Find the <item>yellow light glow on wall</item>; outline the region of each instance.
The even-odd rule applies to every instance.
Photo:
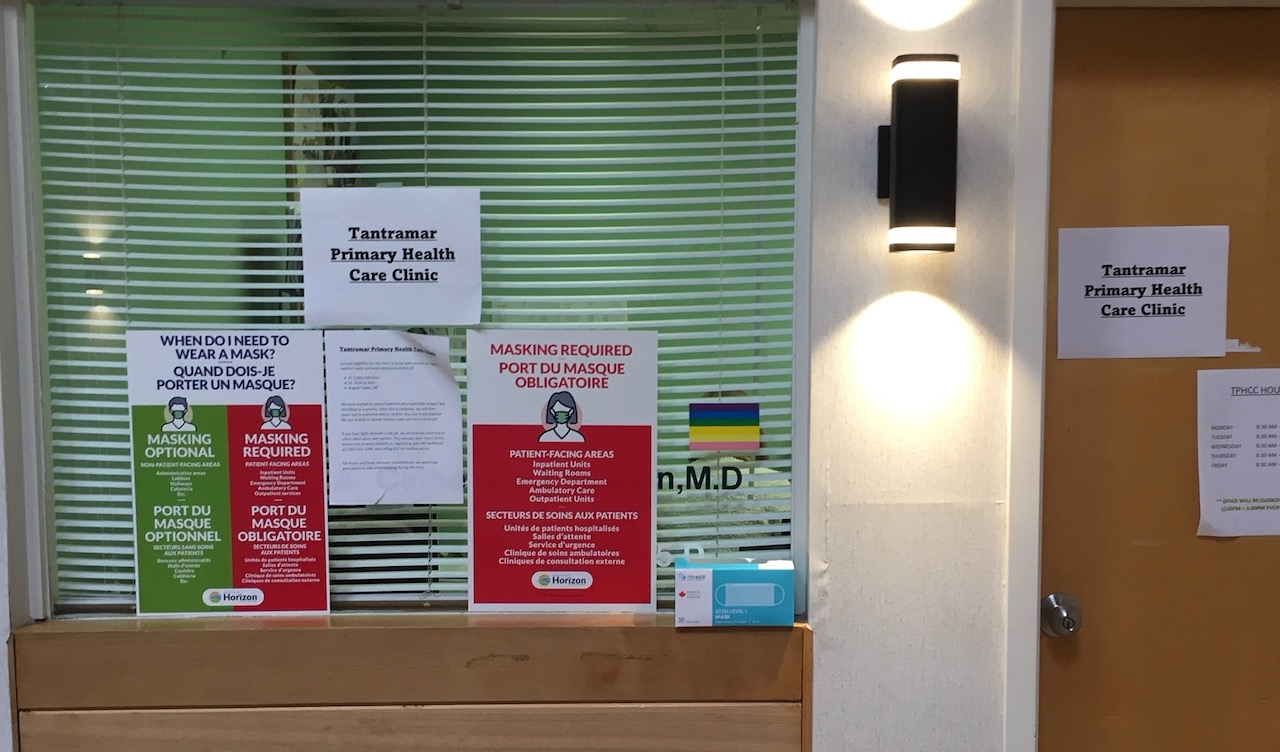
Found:
[[[853,321],[849,341],[849,365],[861,402],[881,413],[879,417],[891,420],[923,420],[937,417],[970,387],[973,381],[979,334],[963,315],[939,299],[920,292],[901,292],[886,297],[869,306]]]
[[[867,10],[884,22],[900,29],[915,31],[936,28],[960,15],[970,4],[971,0],[860,0]]]

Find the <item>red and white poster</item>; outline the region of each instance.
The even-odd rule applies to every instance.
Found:
[[[324,419],[321,403],[282,405],[283,399],[261,405],[231,405],[227,406],[231,528],[234,532],[231,555],[236,588],[258,589],[270,595],[259,610],[275,612],[328,611],[327,513],[325,500]]]
[[[651,611],[655,610],[657,355],[657,335],[653,332],[611,331],[511,331],[479,330],[468,333],[468,400],[470,475],[471,610],[483,611]]]

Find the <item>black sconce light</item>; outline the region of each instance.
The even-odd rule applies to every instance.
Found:
[[[889,200],[890,221],[888,239],[890,252],[913,251],[951,252],[955,250],[956,221],[958,87],[960,68],[958,56],[943,54],[913,54],[899,56],[894,61],[891,75],[892,89],[891,125],[879,127],[879,166],[877,186],[879,198]]]

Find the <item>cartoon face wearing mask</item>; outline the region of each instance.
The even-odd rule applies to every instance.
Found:
[[[171,419],[162,426],[162,431],[195,431],[195,426],[189,420],[190,411],[187,401],[182,396],[175,396],[168,401],[167,411]]]
[[[284,430],[292,428],[287,421],[288,409],[286,404],[281,397],[273,395],[264,403],[262,412],[265,420],[261,427],[262,430]]]
[[[581,433],[572,427],[578,424],[578,407],[573,395],[565,390],[551,395],[546,404],[544,416],[544,423],[551,424],[551,428],[544,431],[539,438],[539,442],[582,442],[586,440]]]
[[[552,406],[551,411],[554,418],[554,423],[559,424],[568,424],[573,409],[558,402]]]

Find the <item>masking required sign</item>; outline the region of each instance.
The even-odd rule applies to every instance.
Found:
[[[655,607],[657,354],[657,340],[654,332],[604,331],[471,331],[468,338],[468,414],[470,427],[471,609],[493,611],[652,611]]]
[[[328,610],[327,540],[323,426],[323,359],[320,331],[131,331],[126,334],[131,415],[139,614],[324,612]]]

